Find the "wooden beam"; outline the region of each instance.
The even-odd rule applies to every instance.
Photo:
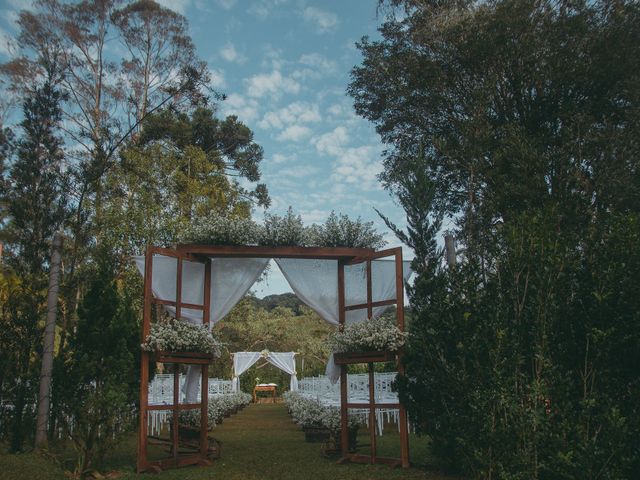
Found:
[[[329,247],[279,247],[257,246],[219,246],[213,245],[179,244],[175,249],[180,252],[195,255],[204,255],[212,257],[243,257],[266,258],[296,258],[319,259],[337,259],[348,260],[357,257],[362,257],[374,254],[374,250],[363,248]]]
[[[372,307],[392,305],[397,303],[396,298],[386,300],[371,302]],[[345,310],[350,311],[354,310],[369,309],[369,303],[363,303],[361,304],[354,304],[345,306]]]

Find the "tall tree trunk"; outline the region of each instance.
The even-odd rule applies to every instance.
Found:
[[[44,336],[42,366],[41,368],[36,429],[35,444],[36,448],[47,448],[47,427],[49,416],[54,347],[55,341],[55,328],[56,322],[61,260],[61,252],[63,241],[63,236],[62,232],[57,232],[53,237],[49,283],[47,306],[47,313]]]

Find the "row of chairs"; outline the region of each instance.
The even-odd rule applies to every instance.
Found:
[[[306,377],[299,380],[299,393],[304,396],[318,400],[322,405],[340,407],[340,383],[332,384],[328,378],[324,376]],[[375,372],[374,376],[375,386],[375,402],[379,404],[391,404],[398,403],[397,393],[392,391],[392,384],[397,374],[396,372]],[[349,374],[347,378],[348,400],[352,403],[369,403],[369,374]],[[399,431],[399,410],[395,408],[377,408],[376,413],[376,429],[379,436],[383,434],[385,424],[394,423]],[[360,416],[368,426],[369,417],[367,409],[353,409],[350,413]]]

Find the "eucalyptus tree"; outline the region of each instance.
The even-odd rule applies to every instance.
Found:
[[[187,31],[187,23],[184,17],[151,1],[134,2],[126,5],[117,0],[87,0],[75,3],[60,2],[56,0],[38,0],[33,11],[24,10],[19,15],[18,55],[2,67],[2,72],[10,79],[13,92],[20,94],[29,80],[42,74],[42,63],[53,51],[62,53],[65,67],[62,82],[68,97],[63,106],[65,132],[69,140],[68,162],[75,179],[74,193],[75,220],[72,226],[76,251],[89,241],[102,220],[102,204],[104,193],[104,175],[114,164],[116,154],[124,143],[131,141],[146,115],[163,106],[179,107],[191,103],[202,103],[207,101],[209,75],[205,64],[198,59]],[[119,60],[113,53],[119,45],[126,47],[127,56]],[[78,260],[75,256],[71,261],[71,271]]]

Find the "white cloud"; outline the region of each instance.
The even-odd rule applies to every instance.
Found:
[[[246,61],[246,58],[237,51],[232,43],[226,43],[221,49],[220,47],[219,53],[222,58],[228,62],[243,63]]]
[[[337,26],[339,22],[339,19],[337,15],[331,12],[326,11],[316,7],[306,7],[303,12],[303,17],[305,20],[313,25],[318,33],[325,33],[334,30]]]
[[[220,7],[226,10],[229,10],[234,7],[237,2],[237,0],[215,0],[215,3]]]
[[[259,127],[265,129],[273,128],[280,129],[292,124],[311,123],[321,121],[318,105],[305,102],[293,102],[287,106],[276,111],[267,112],[258,123]]]
[[[299,58],[299,63],[321,70],[332,72],[336,70],[337,66],[336,62],[318,53],[312,53],[308,54],[304,54]]]
[[[298,61],[299,64],[304,65],[304,68],[297,69],[293,72],[292,76],[297,79],[303,80],[308,79],[318,79],[328,75],[334,74],[337,70],[337,63],[317,53],[303,54]]]
[[[335,181],[341,181],[350,184],[356,184],[365,190],[369,190],[379,188],[379,184],[377,180],[377,176],[382,170],[382,166],[378,158],[380,153],[372,146],[364,146],[348,148],[344,149],[338,157],[332,176]]]
[[[347,147],[350,137],[347,128],[341,125],[337,127],[332,131],[319,136],[311,141],[317,151],[335,158],[332,168],[331,179],[334,183],[334,188],[341,184],[350,185],[349,190],[355,186],[362,190],[380,190],[380,185],[376,176],[383,170],[380,160],[380,145],[365,145],[354,147]]]
[[[215,89],[220,89],[226,87],[225,75],[223,70],[210,67],[209,66],[209,70],[211,75],[210,86]]]
[[[239,119],[244,122],[251,122],[257,119],[259,106],[257,101],[251,98],[247,98],[237,93],[231,93],[221,105],[221,109],[224,115],[237,115]]]
[[[333,156],[337,156],[341,155],[343,148],[349,141],[349,136],[346,128],[342,126],[338,126],[331,132],[323,134],[313,141],[316,148],[319,152]]]
[[[280,175],[297,178],[302,178],[310,176],[315,174],[319,172],[319,168],[311,165],[297,165],[282,169],[279,173]]]
[[[305,126],[296,125],[292,125],[288,127],[277,136],[277,140],[282,141],[290,141],[297,142],[301,140],[310,136],[312,132],[309,128]]]
[[[263,20],[269,17],[272,12],[274,8],[287,2],[287,0],[260,0],[255,2],[248,8],[247,12]]]
[[[174,11],[184,15],[187,9],[191,5],[191,0],[157,0],[157,3],[166,8]]]
[[[287,154],[276,153],[272,155],[271,159],[274,164],[281,164],[290,162],[296,159],[296,156],[292,154],[287,155]]]
[[[249,96],[257,98],[265,96],[269,94],[275,97],[280,97],[282,93],[297,94],[300,90],[300,84],[293,79],[283,76],[279,70],[274,70],[270,73],[266,74],[258,74],[251,77],[245,81],[247,85],[247,92]]]
[[[313,209],[309,210],[300,210],[299,214],[300,214],[302,218],[305,225],[310,225],[316,223],[324,223],[328,217],[330,213],[328,210]]]

